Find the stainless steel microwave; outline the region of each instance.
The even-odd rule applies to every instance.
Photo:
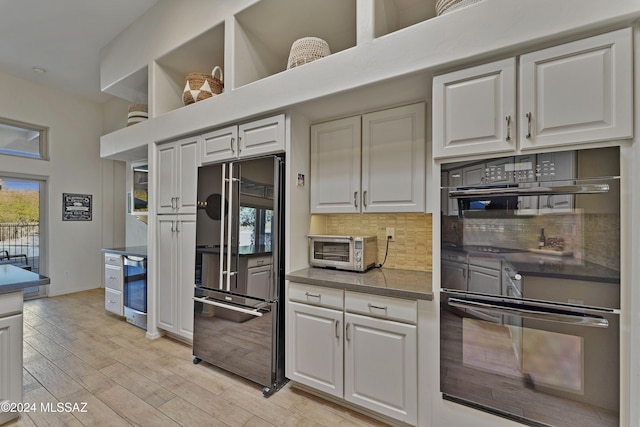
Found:
[[[350,236],[328,235],[309,235],[309,262],[311,266],[331,268],[350,271],[363,272],[375,266],[377,258],[377,236]]]

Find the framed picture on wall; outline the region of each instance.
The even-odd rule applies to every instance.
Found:
[[[63,193],[63,206],[62,221],[92,221],[92,195],[69,193]]]

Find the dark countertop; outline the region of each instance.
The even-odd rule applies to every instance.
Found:
[[[532,276],[589,281],[616,284],[620,284],[620,272],[616,270],[594,263],[569,256],[558,256],[542,254],[526,251],[518,251],[502,253],[492,253],[480,252],[473,249],[442,247],[442,258],[453,260],[458,257],[458,261],[468,256],[498,259],[508,262],[516,271],[524,276],[528,275]]]
[[[31,287],[46,285],[50,283],[50,279],[47,277],[9,264],[0,265],[0,294],[2,294],[16,291]]]
[[[265,256],[269,256],[272,254],[270,246],[262,245],[247,245],[245,246],[239,246],[239,255],[244,257]],[[220,254],[220,247],[216,245],[217,246],[201,247],[197,247],[196,251],[200,253],[209,253]]]
[[[286,279],[299,283],[322,286],[379,295],[395,297],[428,300],[433,300],[432,283],[432,274],[428,272],[394,269],[374,268],[364,273],[350,272],[330,269],[310,267],[286,274]]]
[[[128,247],[105,248],[101,249],[103,253],[114,253],[122,255],[129,255],[134,256],[147,257],[147,246],[126,246]]]

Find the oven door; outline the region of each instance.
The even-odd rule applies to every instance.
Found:
[[[313,266],[327,267],[346,268],[352,267],[353,261],[353,248],[354,242],[352,237],[333,236],[309,235],[310,253],[310,264]]]
[[[581,427],[586,425],[619,426],[619,316],[612,311],[580,308],[500,297],[471,296],[455,292],[441,292],[440,317],[441,391],[445,399],[534,426]],[[492,317],[503,319],[498,322],[485,320]]]

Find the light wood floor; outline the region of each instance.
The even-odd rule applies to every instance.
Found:
[[[143,331],[104,311],[104,289],[97,289],[57,297],[26,301],[24,308],[24,403],[36,404],[36,412],[22,413],[19,419],[5,426],[163,426],[360,426],[380,426],[384,424],[292,388],[289,384],[269,398],[264,398],[260,387],[206,364],[193,365],[191,347],[167,338],[152,340],[145,338]],[[66,413],[41,412],[42,402],[86,403],[86,412]]]

